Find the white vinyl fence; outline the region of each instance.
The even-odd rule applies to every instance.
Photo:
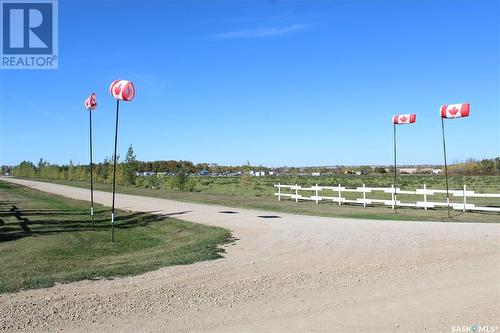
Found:
[[[365,208],[367,204],[379,204],[391,206],[394,210],[395,206],[423,208],[447,207],[448,202],[431,201],[429,197],[438,194],[442,194],[446,195],[446,190],[438,189],[428,189],[424,183],[423,188],[412,191],[396,189],[392,186],[387,188],[379,187],[366,187],[363,183],[363,187],[347,188],[340,185],[336,186],[319,186],[303,187],[299,185],[283,185],[279,184],[274,186],[279,191],[273,194],[277,196],[280,202],[282,197],[291,199],[296,201],[303,200],[314,201],[318,204],[320,201],[333,202],[342,205],[341,203],[362,204]],[[450,207],[456,210],[469,211],[483,211],[500,212],[500,194],[477,193],[467,190],[465,184],[462,190],[449,190],[450,198],[455,197],[459,197],[461,202],[449,202]],[[498,202],[494,205],[490,206],[478,206],[467,202],[467,198],[499,198]],[[401,202],[397,195],[411,195],[422,196],[423,201],[409,202]],[[367,198],[367,193],[377,193],[375,192],[391,194],[391,199],[379,199]],[[350,193],[362,193],[362,198],[348,199],[342,196],[345,192]],[[332,191],[334,195],[328,196],[320,196],[322,190],[327,190]],[[301,194],[307,192],[311,193],[309,196]],[[287,192],[282,192],[284,188]]]

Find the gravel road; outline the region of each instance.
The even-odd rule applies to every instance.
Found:
[[[126,210],[169,214],[183,220],[228,228],[238,240],[227,247],[223,259],[183,266],[168,267],[138,276],[111,280],[85,281],[60,285],[50,288],[0,295],[0,331],[147,332],[458,332],[459,326],[490,326],[498,332],[500,324],[500,224],[377,221],[316,217],[180,202],[154,198],[117,194],[117,207]],[[9,178],[1,179],[72,198],[88,200],[88,190],[68,186]],[[95,192],[96,202],[110,206],[111,193]]]

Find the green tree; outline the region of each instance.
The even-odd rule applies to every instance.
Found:
[[[123,176],[125,184],[130,185],[131,185],[135,184],[136,178],[136,173],[138,166],[138,165],[135,154],[134,153],[133,147],[134,146],[130,145],[127,151],[127,152],[124,164],[123,172]]]
[[[175,174],[172,181],[172,186],[177,188],[182,191],[183,189],[184,191],[189,178],[188,172],[185,170],[181,168],[179,168],[175,173]]]
[[[109,171],[110,159],[107,157],[105,157],[104,162],[100,163],[95,166],[95,171],[97,178],[97,182],[104,183],[106,183],[108,176]]]
[[[118,161],[120,160],[120,156],[119,153],[116,157],[116,184],[123,184],[123,171],[122,164]],[[107,176],[106,183],[107,183],[111,184],[113,180],[113,164],[114,156],[113,154],[107,166]]]
[[[23,161],[17,166],[13,168],[12,173],[14,176],[23,177],[27,177],[34,178],[36,175],[36,169],[33,163],[28,161]]]
[[[489,175],[493,175],[495,170],[495,163],[493,159],[484,159],[480,162],[481,172],[484,174]]]
[[[251,176],[246,172],[243,172],[239,179],[240,184],[245,190],[249,190],[252,184]]]
[[[144,176],[140,178],[144,178],[144,186],[148,188],[159,188],[160,186],[161,179],[155,175],[150,175],[152,176]]]
[[[68,172],[67,174],[68,180],[75,180],[75,167],[71,159],[69,162],[68,168]]]
[[[44,158],[41,157],[37,165],[37,169],[39,170],[45,166],[49,165],[48,164],[48,162],[42,159]]]

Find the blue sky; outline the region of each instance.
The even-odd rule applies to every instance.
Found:
[[[93,91],[97,92],[98,107],[94,112],[94,157],[99,161],[112,154],[114,131],[114,101],[107,88],[114,79],[131,79],[136,85],[136,100],[122,104],[120,112],[119,151],[124,156],[127,146],[132,143],[140,160],[177,159],[235,165],[246,163],[274,166],[392,164],[392,115],[396,113],[417,113],[417,124],[398,127],[399,164],[442,164],[442,154],[439,105],[449,103],[471,102],[470,118],[445,121],[450,162],[472,158],[481,159],[500,155],[500,10],[498,1],[476,0],[441,0],[269,1],[81,1],[59,0],[59,70],[0,71],[1,109],[0,163],[13,165],[23,160],[37,161],[40,157],[55,163],[88,163],[88,114],[81,103]]]

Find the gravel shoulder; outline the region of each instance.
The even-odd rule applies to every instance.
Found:
[[[85,281],[61,285],[50,288],[0,295],[0,330],[10,331],[141,332],[318,332],[343,331],[370,332],[452,332],[453,326],[487,325],[500,326],[500,224],[374,221],[305,216],[181,202],[122,194],[117,194],[117,207],[124,210],[170,214],[178,219],[228,228],[238,240],[233,244],[228,245],[223,259],[182,266],[168,267],[138,276],[111,280]],[[88,200],[89,192],[81,188],[12,178],[1,179],[74,199]],[[95,192],[95,201],[108,206],[111,202],[111,193]]]

